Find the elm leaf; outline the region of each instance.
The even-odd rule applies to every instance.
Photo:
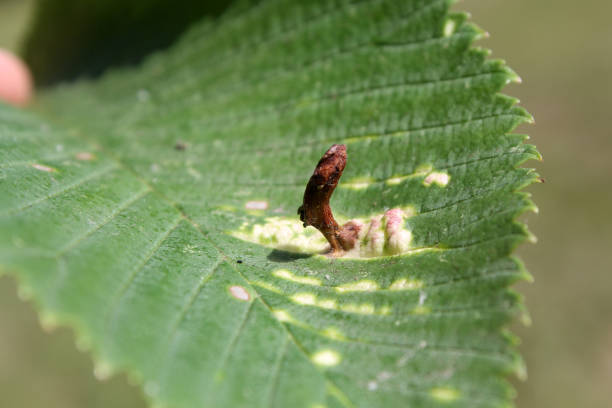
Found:
[[[532,117],[499,90],[518,77],[502,61],[487,59],[487,52],[471,45],[484,34],[461,14],[449,12],[449,0],[294,1],[268,0],[193,26],[171,49],[150,56],[140,67],[110,71],[100,79],[47,89],[31,112],[0,106],[0,266],[19,278],[22,294],[35,300],[44,326],[67,325],[75,328],[78,346],[92,351],[100,379],[123,370],[140,383],[155,407],[506,407],[514,396],[505,376],[524,370],[507,324],[524,309],[520,298],[508,286],[530,276],[511,252],[531,235],[515,218],[535,206],[521,188],[537,180],[536,172],[518,166],[540,154],[512,130]],[[363,250],[333,259],[323,254],[325,244],[317,230],[303,228],[296,213],[307,182],[318,159],[333,142],[347,145],[348,163],[330,204],[339,220],[357,219],[364,224]],[[391,227],[391,209],[402,218]]]

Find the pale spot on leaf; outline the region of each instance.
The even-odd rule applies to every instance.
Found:
[[[322,366],[328,367],[335,366],[340,363],[341,357],[339,353],[333,350],[329,349],[325,349],[320,351],[319,351],[312,355],[312,361],[316,364]]]
[[[272,284],[264,281],[253,281],[252,284],[260,287],[275,293],[281,294],[282,292],[281,290]]]
[[[376,290],[379,288],[377,283],[373,281],[369,280],[363,280],[355,282],[349,283],[336,287],[336,291],[340,293],[349,292],[367,292]]]
[[[362,190],[368,188],[372,184],[376,182],[372,177],[360,177],[349,180],[346,180],[338,185],[339,187],[348,189],[357,190]]]
[[[231,286],[229,289],[230,294],[235,298],[239,300],[246,301],[250,300],[250,295],[246,290],[244,287],[235,285],[237,286]]]
[[[395,281],[389,286],[389,290],[395,291],[410,290],[419,289],[423,287],[423,282],[419,280],[402,278]]]
[[[274,310],[273,313],[274,315],[279,321],[284,322],[291,322],[294,320],[288,312],[284,310]]]
[[[386,184],[391,186],[400,184],[403,181],[409,177],[403,176],[399,176],[397,177],[393,177],[389,178],[386,180]]]
[[[245,203],[245,208],[248,210],[266,210],[268,207],[268,202],[266,201],[249,201]]]
[[[346,339],[346,338],[341,331],[334,327],[329,327],[324,330],[320,333],[323,335],[334,340],[338,340],[341,341]]]
[[[337,309],[337,303],[335,299],[323,299],[319,301],[318,301],[317,305],[322,308],[329,309]]]
[[[76,156],[77,160],[86,161],[90,161],[94,159],[95,159],[95,157],[92,153],[86,152],[80,152],[76,154]]]
[[[296,303],[304,305],[315,305],[316,303],[316,297],[314,294],[308,293],[299,293],[292,296],[291,299],[292,300]]]
[[[456,25],[455,21],[451,19],[448,19],[445,23],[443,31],[443,33],[445,37],[449,37],[454,33]]]
[[[294,282],[308,285],[319,286],[321,285],[321,281],[318,279],[313,277],[297,276],[293,274],[287,269],[278,269],[273,272],[273,275],[279,278]]]
[[[34,168],[41,171],[48,172],[54,172],[58,171],[54,168],[44,165],[35,163],[35,164],[30,165]]]
[[[111,365],[107,363],[103,362],[100,362],[95,365],[94,370],[94,377],[99,380],[102,381],[106,380],[110,378],[113,372]]]
[[[444,187],[448,184],[450,180],[450,176],[446,173],[442,172],[433,172],[429,174],[428,174],[422,183],[426,186],[430,186],[435,183],[436,184],[442,187]]]
[[[46,332],[50,332],[57,328],[59,322],[58,321],[57,317],[53,314],[46,312],[42,312],[39,319],[40,321],[41,326]]]
[[[435,400],[448,403],[457,400],[460,396],[460,391],[456,389],[449,387],[435,387],[430,390],[430,394]]]
[[[367,315],[371,315],[375,314],[375,309],[374,305],[367,303],[361,304],[349,303],[341,306],[341,310],[346,312]]]

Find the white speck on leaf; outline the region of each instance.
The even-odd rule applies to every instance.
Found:
[[[246,290],[245,288],[241,286],[235,285],[236,286],[231,286],[229,289],[231,295],[235,298],[239,300],[246,301],[250,300],[250,295]]]
[[[245,204],[245,208],[248,210],[266,210],[268,207],[268,202],[266,201],[249,201]]]
[[[430,395],[436,400],[442,402],[452,402],[456,400],[460,397],[460,392],[456,389],[449,387],[435,387],[430,390]]]
[[[318,365],[323,366],[329,367],[337,365],[341,361],[341,357],[339,353],[333,350],[329,349],[325,349],[319,351],[315,353],[312,357],[313,362]]]
[[[38,170],[46,172],[53,172],[57,171],[57,170],[51,167],[34,163],[36,164],[32,164],[32,167]]]
[[[418,302],[419,306],[423,306],[425,301],[427,298],[427,294],[425,292],[421,291],[419,295],[419,300]]]
[[[448,184],[450,180],[450,176],[446,173],[440,172],[433,172],[429,174],[428,174],[422,183],[426,186],[430,186],[435,183],[436,184],[442,187],[444,187]]]
[[[369,292],[374,291],[378,289],[378,285],[376,282],[369,280],[362,280],[357,282],[349,283],[336,287],[336,291],[340,293],[349,292]]]
[[[443,31],[444,31],[444,35],[445,37],[449,37],[454,33],[456,24],[454,20],[448,19],[445,23]]]

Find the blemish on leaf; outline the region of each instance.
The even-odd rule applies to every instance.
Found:
[[[274,315],[279,321],[284,322],[293,322],[294,320],[289,313],[284,310],[274,310],[273,313]]]
[[[375,314],[375,309],[374,305],[369,303],[359,304],[352,303],[348,303],[341,306],[341,310],[345,312],[367,315],[371,315]]]
[[[42,312],[39,318],[41,326],[45,332],[50,332],[57,328],[59,322],[58,321],[57,317],[53,314],[46,312]]]
[[[419,306],[423,306],[425,301],[427,298],[427,294],[424,292],[422,290],[419,294],[419,300],[418,302]]]
[[[451,19],[448,19],[445,23],[443,30],[443,33],[445,37],[449,37],[454,33],[456,25],[455,21]]]
[[[250,299],[250,295],[243,286],[235,285],[235,286],[231,286],[229,289],[230,294],[235,298],[239,300],[245,301],[249,301]]]
[[[352,219],[348,221],[361,226],[358,233],[354,248],[345,252],[341,257],[348,258],[368,258],[382,256],[398,255],[425,250],[411,248],[412,242],[412,234],[408,228],[405,220],[416,213],[413,207],[408,206],[389,210],[382,214],[362,219]],[[330,246],[322,234],[314,228],[304,228],[298,219],[283,217],[266,217],[264,224],[250,224],[245,222],[239,229],[228,232],[235,237],[277,249],[290,252],[323,254],[329,252]],[[305,280],[299,283],[308,284]]]
[[[54,172],[58,171],[56,169],[45,165],[35,163],[31,165],[34,168],[41,171],[48,172]]]
[[[310,293],[298,293],[292,296],[291,297],[291,301],[292,300],[296,303],[303,305],[314,305],[318,302],[316,302],[316,297],[314,294]]]
[[[334,299],[322,299],[317,302],[317,305],[322,308],[329,309],[337,309],[337,301]]]
[[[356,190],[362,190],[367,188],[371,185],[377,181],[371,177],[359,177],[346,181],[341,182],[338,187],[349,189]]]
[[[245,205],[245,209],[250,210],[266,210],[268,207],[268,202],[266,201],[248,201]]]
[[[182,252],[185,253],[193,254],[197,252],[197,246],[190,244],[188,244],[183,247]]]
[[[448,184],[450,180],[450,176],[447,173],[443,172],[432,172],[426,176],[423,182],[424,185],[428,187],[435,183],[436,184],[442,187],[444,187]]]
[[[313,229],[304,229],[301,223],[296,219],[290,219],[282,217],[268,217],[264,225],[260,224],[250,225],[246,223],[242,225],[240,229],[236,231],[231,231],[230,234],[238,238],[268,246],[281,250],[302,253],[307,253],[311,252],[318,253],[323,252],[327,246],[325,239],[319,232]]]
[[[322,285],[319,279],[313,277],[299,276],[292,274],[289,270],[285,269],[276,269],[272,274],[277,277],[283,279],[290,281],[307,285],[318,286]]]
[[[94,377],[99,380],[102,381],[106,380],[110,378],[113,372],[111,365],[107,363],[103,362],[97,362],[94,368]]]
[[[258,286],[265,289],[278,294],[282,293],[282,291],[271,283],[263,281],[252,281],[251,283],[254,285]]]
[[[415,289],[419,289],[423,287],[423,282],[420,280],[404,278],[395,280],[389,287],[389,290],[394,291],[411,290]]]
[[[317,352],[313,354],[311,358],[314,363],[320,366],[330,367],[335,366],[340,363],[341,357],[339,353],[333,350],[329,349],[325,349]]]
[[[77,160],[84,161],[90,161],[95,159],[95,155],[89,152],[80,152],[75,155],[75,156]]]
[[[385,234],[387,245],[387,252],[394,254],[398,254],[406,252],[409,249],[412,238],[412,233],[408,230],[404,228],[404,214],[402,210],[397,208],[386,211],[384,219],[386,220],[385,230]]]
[[[431,172],[433,169],[432,165],[427,164],[425,165],[421,165],[417,167],[413,173],[405,175],[396,175],[385,180],[385,184],[392,186],[400,184],[406,180],[424,176]]]
[[[454,388],[448,387],[435,387],[430,390],[430,394],[432,398],[440,402],[450,403],[456,400],[460,397],[460,391]]]
[[[394,177],[388,178],[385,182],[386,184],[391,186],[401,184],[401,182],[408,178],[408,176],[396,176],[398,177]]]
[[[379,287],[377,283],[371,280],[360,280],[362,281],[353,282],[338,286],[335,288],[337,292],[341,293],[348,292],[367,292],[377,290]]]
[[[321,332],[322,335],[331,339],[341,341],[346,340],[346,338],[341,331],[334,327],[328,327]]]
[[[356,252],[358,249],[360,253],[364,253],[368,256],[383,255],[385,241],[384,226],[382,220],[383,216],[375,216],[371,220],[364,238],[361,233],[355,246],[351,252]],[[366,228],[362,229],[366,231]]]

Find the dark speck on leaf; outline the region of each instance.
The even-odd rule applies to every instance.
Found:
[[[186,146],[187,147],[185,143],[181,141],[177,141],[174,147],[176,151],[182,151],[186,150]]]
[[[240,260],[235,261],[239,264],[242,264],[243,262],[243,261],[239,259]]]

